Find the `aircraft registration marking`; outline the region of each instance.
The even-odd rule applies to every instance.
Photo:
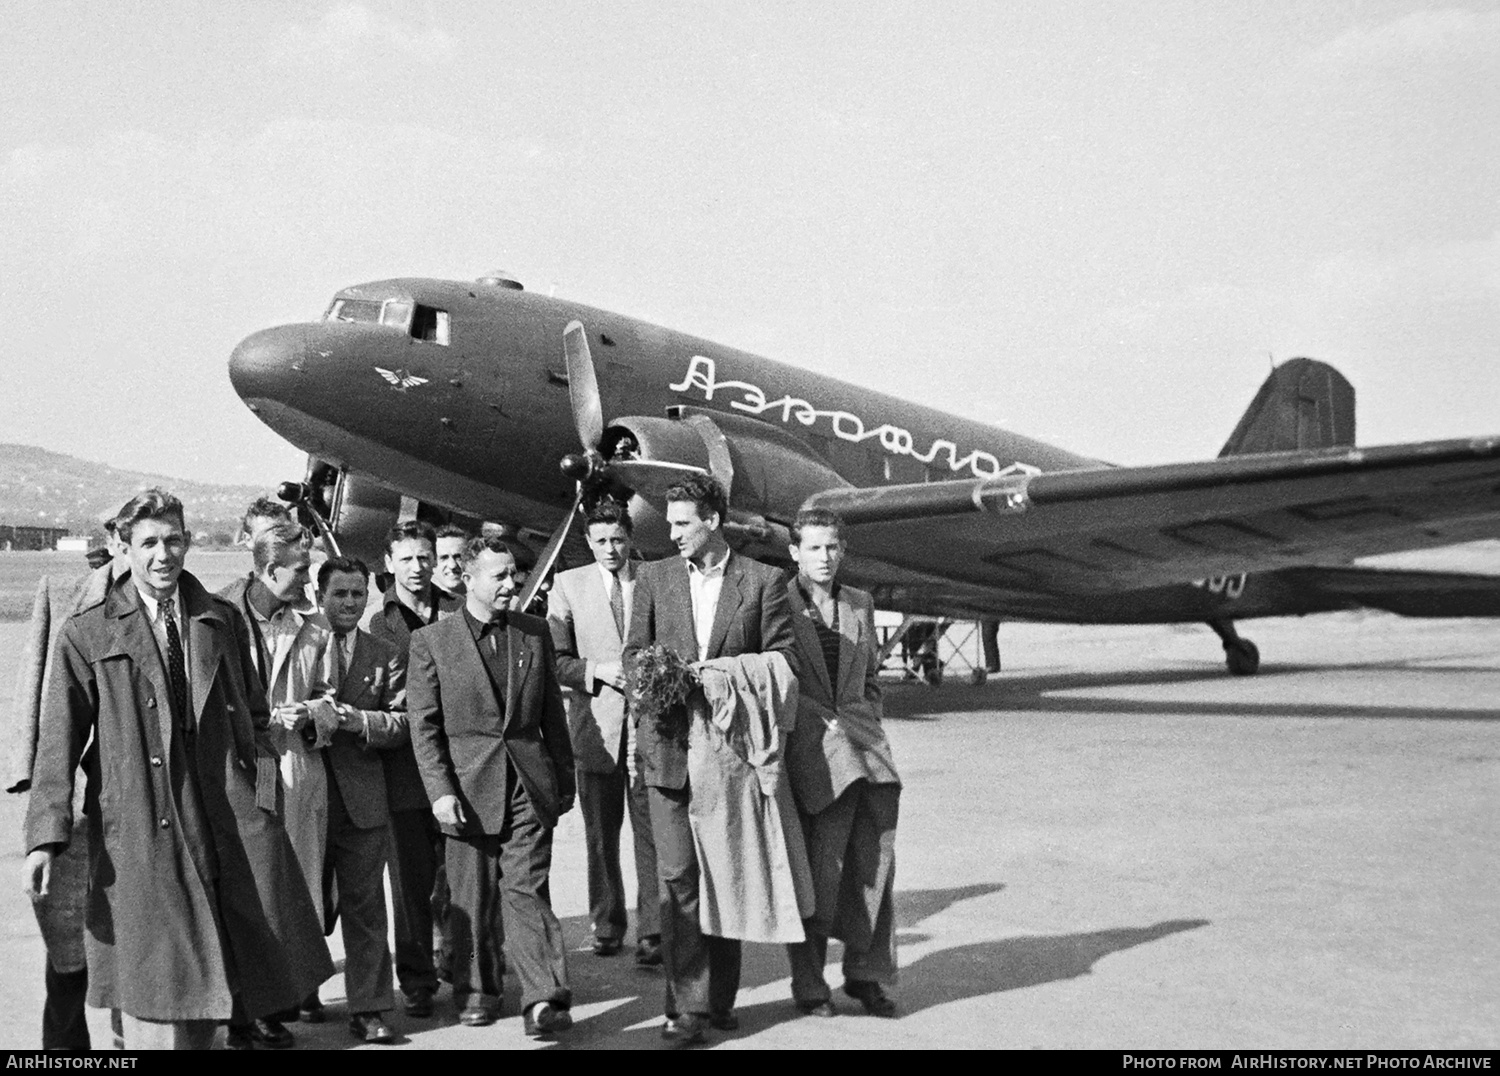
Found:
[[[795,418],[802,426],[811,426],[821,418],[827,419],[835,436],[858,444],[875,438],[888,453],[908,456],[922,463],[932,463],[944,452],[949,470],[955,472],[968,468],[976,478],[993,478],[1016,474],[1041,474],[1041,469],[1018,461],[1003,468],[995,455],[977,449],[961,456],[955,441],[935,439],[925,453],[917,450],[911,431],[886,423],[871,428],[858,416],[846,411],[817,409],[808,401],[788,395],[769,400],[764,390],[751,383],[734,380],[717,381],[715,359],[703,356],[693,356],[682,382],[668,385],[672,391],[702,390],[705,400],[712,401],[716,392],[739,391],[743,398],[729,401],[732,408],[757,416],[779,411],[783,424]]]

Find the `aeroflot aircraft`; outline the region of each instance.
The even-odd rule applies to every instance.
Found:
[[[1260,655],[1233,625],[1247,618],[1369,607],[1415,616],[1500,615],[1500,579],[1348,566],[1357,557],[1500,535],[1500,437],[1354,448],[1354,388],[1331,366],[1304,358],[1285,362],[1265,382],[1216,459],[1164,466],[1118,467],[1021,436],[610,312],[529,292],[502,273],[471,282],[394,278],[339,291],[321,321],[270,328],[244,339],[230,358],[231,381],[251,411],[310,457],[308,476],[293,494],[328,524],[345,549],[370,555],[397,516],[500,522],[538,540],[551,531],[533,587],[565,546],[580,506],[606,493],[632,498],[639,547],[648,558],[669,553],[660,494],[684,472],[708,471],[731,491],[727,538],[750,557],[785,564],[789,523],[804,504],[837,509],[848,523],[845,575],[886,609],[943,616],[1104,623],[1204,622],[1219,633],[1231,672],[1253,673]]]

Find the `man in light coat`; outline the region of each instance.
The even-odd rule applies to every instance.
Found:
[[[293,1004],[333,972],[316,913],[280,819],[281,794],[265,701],[259,692],[243,625],[232,607],[211,595],[182,567],[188,544],[181,501],[161,490],[148,490],[122,508],[116,530],[128,549],[130,576],[114,584],[103,602],[69,619],[59,635],[40,732],[27,823],[25,885],[34,896],[46,895],[55,858],[74,838],[72,803],[75,772],[81,763],[88,781],[84,807],[90,822],[90,897],[86,934],[90,1005],[121,1009],[126,1049],[206,1048],[237,1005],[253,1018]]]
[[[606,499],[587,514],[586,535],[595,563],[557,574],[549,596],[548,619],[556,652],[558,680],[562,686],[577,769],[578,799],[585,827],[588,890],[594,953],[605,957],[620,951],[627,924],[625,893],[619,852],[621,827],[628,806],[633,839],[637,895],[637,963],[648,966],[660,965],[660,925],[655,851],[650,828],[649,802],[644,782],[633,771],[634,738],[627,722],[627,687],[622,658],[635,582],[630,552],[632,521],[624,504]]]

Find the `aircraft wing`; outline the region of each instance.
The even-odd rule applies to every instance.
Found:
[[[1403,616],[1426,617],[1500,617],[1500,576],[1358,567],[1309,567],[1290,570],[1284,577],[1293,585],[1361,607],[1380,609]]]
[[[953,580],[1016,590],[1063,594],[1101,593],[1307,565],[1339,565],[1359,556],[1436,546],[1500,535],[1500,437],[1388,446],[1242,455],[1189,464],[1006,475],[988,479],[825,491],[807,502],[839,511],[847,522],[851,546],[862,556],[929,562],[932,572]]]

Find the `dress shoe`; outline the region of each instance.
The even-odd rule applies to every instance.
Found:
[[[728,1032],[737,1031],[740,1027],[740,1021],[731,1009],[709,1013],[708,1023],[716,1030]]]
[[[681,1046],[694,1045],[706,1042],[707,1017],[696,1014],[682,1014],[677,1016],[668,1017],[662,1028],[662,1038]]]
[[[494,1024],[498,1018],[498,1013],[495,1007],[475,1001],[465,1005],[459,1015],[459,1020],[462,1025],[472,1027],[482,1027]]]
[[[830,999],[825,999],[819,1002],[808,1003],[798,1002],[797,1007],[802,1014],[826,1018],[836,1017],[837,1011]]]
[[[254,1050],[254,1042],[248,1025],[228,1025],[225,1047],[229,1050],[244,1051]]]
[[[349,1030],[354,1037],[366,1043],[388,1044],[395,1041],[395,1035],[390,1027],[386,1025],[378,1011],[352,1014],[349,1023]]]
[[[594,955],[602,957],[613,956],[621,951],[622,943],[620,939],[594,938],[592,945]]]
[[[299,1016],[301,1021],[311,1024],[320,1024],[326,1022],[326,1014],[323,1005],[316,995],[312,995],[301,1005]]]
[[[420,987],[410,992],[403,991],[403,1003],[406,1014],[416,1018],[427,1018],[433,1015],[433,992],[430,988]]]
[[[656,967],[662,964],[662,959],[660,936],[654,935],[641,938],[638,942],[635,953],[635,964],[645,967]]]
[[[546,1038],[572,1027],[572,1018],[567,1010],[555,1006],[548,1002],[539,1002],[529,1007],[525,1012],[523,1018],[523,1031],[529,1038]]]
[[[292,1047],[295,1041],[294,1036],[278,1019],[269,1017],[252,1020],[248,1026],[249,1034],[255,1044],[272,1049],[284,1049]]]
[[[884,991],[878,982],[870,981],[850,980],[845,982],[843,989],[847,995],[861,1002],[867,1013],[878,1017],[891,1018],[897,1015],[897,1005]]]

